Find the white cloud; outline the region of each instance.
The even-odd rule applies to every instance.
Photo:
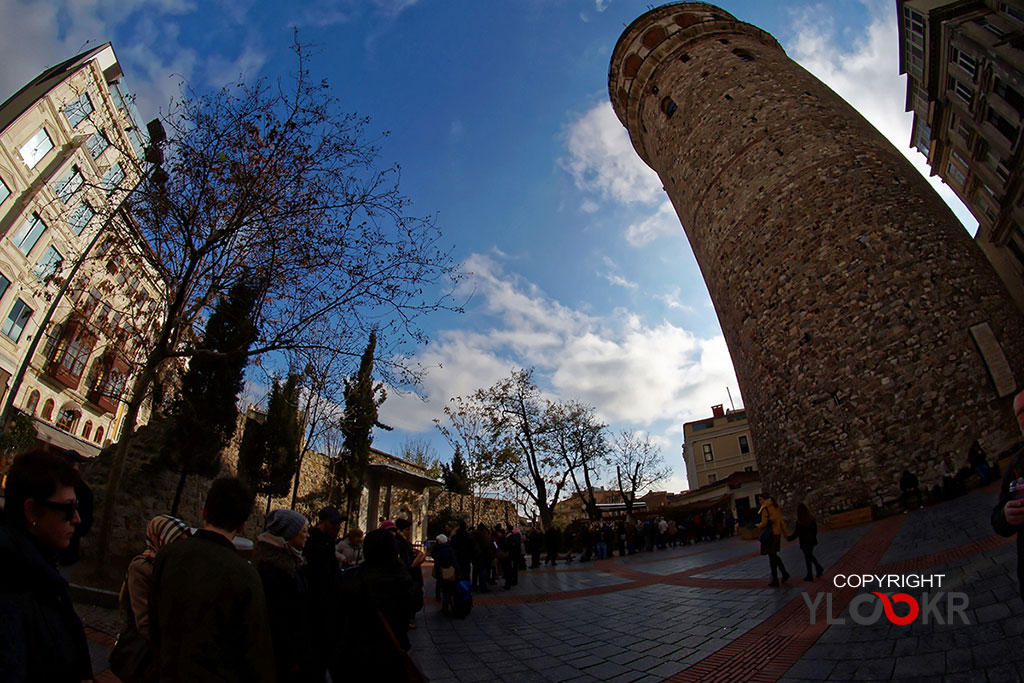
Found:
[[[697,309],[693,306],[682,301],[680,288],[676,286],[672,291],[660,296],[659,299],[664,302],[667,307],[674,310],[679,310],[688,313],[696,313]]]
[[[595,8],[597,12],[603,12],[610,5],[612,0],[595,0]]]
[[[616,263],[609,257],[605,256],[603,259],[604,264],[607,268],[606,272],[602,275],[610,284],[628,289],[635,290],[639,287],[638,283],[628,280],[622,275]]]
[[[666,199],[659,207],[657,212],[629,225],[626,231],[626,239],[633,246],[643,246],[663,236],[678,234],[682,229],[680,222],[670,201]]]
[[[424,404],[413,397],[391,397],[382,407],[382,421],[412,431],[428,430],[432,419],[441,415],[445,401],[454,396],[468,394],[507,376],[513,365],[536,368],[538,382],[552,395],[562,399],[576,398],[594,406],[603,420],[618,427],[649,428],[655,433],[672,434],[667,443],[677,438],[679,423],[706,414],[713,403],[721,403],[726,388],[737,385],[723,337],[702,338],[682,328],[665,322],[653,325],[638,316],[621,310],[599,317],[563,306],[514,273],[506,273],[498,257],[475,254],[467,260],[466,269],[473,272],[472,286],[479,301],[472,301],[463,330],[446,330],[414,360],[432,368],[422,388],[430,401]]]
[[[864,0],[872,18],[866,34],[854,43],[851,49],[846,51],[837,46],[834,18],[829,13],[832,8],[821,5],[815,6],[797,16],[794,23],[795,37],[788,49],[791,57],[826,84],[853,106],[902,152],[927,179],[963,223],[974,233],[978,223],[951,189],[935,177],[929,177],[930,170],[923,155],[909,147],[913,114],[905,112],[906,78],[898,74],[899,47],[895,9],[892,3],[879,0]]]
[[[419,0],[375,0],[375,4],[381,12],[392,17],[396,16],[406,9],[416,4]]]
[[[587,192],[593,192],[622,203],[653,203],[663,196],[661,180],[635,153],[626,131],[615,115],[609,102],[604,101],[584,113],[569,125],[567,131],[567,157],[561,159],[562,166],[571,173],[578,188]]]

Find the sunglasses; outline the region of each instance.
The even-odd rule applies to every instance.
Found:
[[[62,503],[46,499],[42,500],[35,499],[35,503],[47,508],[62,512],[68,522],[72,521],[79,508],[79,502],[77,499],[69,502]]]

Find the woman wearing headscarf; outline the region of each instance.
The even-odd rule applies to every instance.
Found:
[[[0,679],[15,682],[65,683],[92,680],[92,665],[83,626],[72,605],[67,582],[57,571],[57,553],[67,548],[80,520],[74,486],[79,481],[76,471],[61,457],[39,450],[17,456],[8,470],[5,491],[4,523],[0,528]]]
[[[271,630],[278,683],[290,683],[302,679],[301,669],[310,660],[306,645],[310,640],[308,612],[309,590],[303,566],[302,549],[309,535],[307,519],[300,513],[287,509],[275,509],[267,516],[264,531],[256,537],[252,561],[262,580]]]
[[[774,587],[779,586],[779,575],[781,571],[781,581],[786,582],[790,576],[778,555],[781,549],[781,539],[784,534],[788,536],[789,531],[783,518],[782,514],[771,495],[762,492],[760,496],[762,505],[760,509],[761,521],[757,526],[762,532],[760,537],[761,543],[761,554],[769,557],[771,576],[770,586]]]
[[[147,525],[145,550],[130,561],[120,592],[119,603],[124,625],[121,630],[110,657],[111,669],[120,680],[130,683],[157,680],[157,670],[150,646],[149,599],[154,559],[160,550],[174,541],[190,536],[190,528],[182,521],[169,515],[160,515],[151,519]]]

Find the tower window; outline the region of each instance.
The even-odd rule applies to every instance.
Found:
[[[677,105],[671,98],[666,96],[661,102],[661,109],[664,114],[669,118],[673,116],[677,109]]]
[[[744,50],[738,49],[734,49],[733,54],[743,61],[748,62],[753,61],[754,57],[748,52]]]
[[[681,62],[685,63],[689,61],[690,61],[690,57],[687,53],[683,53],[679,58]]]
[[[719,39],[719,42],[724,45],[730,44],[728,39],[722,38],[723,39]]]

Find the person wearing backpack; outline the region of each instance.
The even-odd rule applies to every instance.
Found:
[[[455,551],[451,546],[445,534],[438,534],[433,551],[434,564],[433,575],[439,586],[442,598],[442,612],[448,613],[451,609],[453,594],[456,581],[462,579],[464,575],[459,566]]]

